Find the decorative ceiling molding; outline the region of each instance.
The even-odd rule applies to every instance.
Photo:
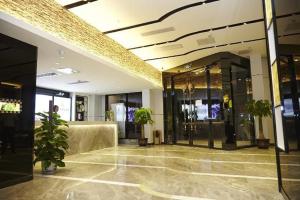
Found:
[[[221,0],[206,0],[204,1],[198,2],[191,4],[186,5],[173,10],[165,14],[159,18],[159,19],[146,22],[129,26],[121,28],[108,31],[103,32],[104,34],[108,34],[122,31],[130,29],[136,28],[153,24],[159,23],[171,16],[183,10],[185,10],[193,7],[200,6],[206,4],[216,2]]]
[[[89,3],[97,1],[98,0],[80,0],[82,1],[78,1],[64,6],[64,8],[69,9],[84,5]]]
[[[259,39],[255,39],[244,41],[235,42],[226,44],[216,45],[206,47],[192,50],[181,54],[179,54],[167,56],[154,58],[146,59],[143,61],[149,61],[165,59],[170,58],[178,57],[187,55],[194,52],[210,49],[215,48],[221,47],[234,45],[238,44],[247,43],[263,40],[266,38],[257,38]]]
[[[168,44],[172,43],[177,42],[185,38],[195,35],[209,32],[213,32],[213,31],[225,29],[235,27],[256,23],[262,22],[265,20],[262,18],[260,19],[252,20],[228,25],[201,30],[185,34],[176,38],[175,39],[166,41],[149,44],[145,45],[128,48],[128,50],[132,50],[144,48],[161,45]],[[299,12],[294,12],[296,13],[291,13],[283,15],[277,16],[278,20],[279,19],[285,18],[300,14]]]
[[[176,42],[185,38],[195,35],[208,32],[230,28],[244,25],[256,23],[261,22],[263,22],[264,19],[256,19],[258,20],[254,20],[242,22],[234,24],[218,27],[202,30],[197,31],[189,33],[186,34],[176,38],[172,40],[162,42],[154,43],[146,45],[129,48],[128,49],[128,50],[132,50],[154,46],[167,44]]]
[[[124,71],[126,71],[131,74],[149,81],[157,86],[162,86],[162,81],[161,72],[135,55],[119,44],[99,31],[99,30],[88,24],[58,4],[54,1],[44,0],[0,0],[0,11],[1,11],[16,18],[42,30],[52,35],[76,46],[104,60],[117,66]]]

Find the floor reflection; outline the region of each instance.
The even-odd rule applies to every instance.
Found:
[[[33,181],[0,190],[0,199],[10,200],[19,199],[29,200],[36,199],[50,200],[57,199],[77,200],[118,199],[220,199],[278,199],[282,200],[281,194],[277,190],[277,182],[274,149],[260,150],[256,148],[243,149],[235,151],[226,151],[192,147],[163,145],[159,146],[152,146],[144,148],[126,145],[120,146],[116,149],[111,148],[74,155],[66,157],[67,168],[59,169],[54,176],[44,176],[40,174],[40,166],[35,167],[35,177]]]

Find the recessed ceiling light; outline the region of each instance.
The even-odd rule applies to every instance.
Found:
[[[189,64],[184,67],[187,69],[188,69],[192,67],[192,66],[193,65]]]
[[[56,69],[57,71],[65,74],[70,74],[79,73],[79,71],[73,69],[68,67],[64,68],[60,68]]]

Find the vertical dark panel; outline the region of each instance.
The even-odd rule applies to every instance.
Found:
[[[1,145],[0,168],[0,187],[4,187],[21,182],[32,179],[33,175],[33,168],[32,164],[33,156],[33,139],[34,119],[35,99],[36,77],[37,48],[14,39],[1,34],[0,35],[0,102],[2,102],[0,106],[0,137]],[[18,105],[22,105],[20,109]]]
[[[212,107],[211,90],[211,76],[210,71],[208,68],[206,71],[207,87],[207,97],[208,111],[209,129],[208,146],[209,148],[213,148],[214,146],[214,142],[212,130]]]
[[[264,0],[264,5],[265,17],[271,14],[271,19],[269,24],[265,23],[267,33],[273,33],[274,31],[275,43],[274,48],[268,48],[269,64],[272,70],[277,68],[279,75],[279,89],[277,90],[273,88],[273,97],[278,97],[273,99],[274,108],[281,111],[280,115],[276,115],[283,118],[283,132],[279,129],[278,131],[275,125],[276,156],[277,160],[278,176],[279,189],[283,194],[286,199],[299,199],[300,195],[300,184],[299,167],[292,165],[300,162],[299,149],[297,146],[299,134],[298,126],[300,122],[299,111],[299,90],[297,89],[299,86],[300,64],[295,64],[299,61],[300,51],[300,36],[298,30],[299,30],[300,10],[300,4],[299,0],[292,0],[288,1],[282,0],[276,0],[268,1]],[[271,61],[271,52],[276,52],[276,58]],[[271,37],[267,37],[267,44],[272,42]],[[274,86],[277,82],[273,79],[271,82]],[[286,17],[277,17],[284,13]],[[283,133],[283,140],[278,136]],[[274,26],[268,26],[273,23]],[[266,3],[270,3],[268,7]],[[277,99],[281,100],[279,103]]]
[[[174,77],[172,77],[171,80],[171,100],[172,98],[171,102],[172,116],[172,122],[173,136],[172,140],[173,144],[176,144],[177,140],[177,134],[176,130],[177,132],[176,125],[176,119],[175,115],[176,111],[175,103],[176,99],[175,95],[174,82]]]

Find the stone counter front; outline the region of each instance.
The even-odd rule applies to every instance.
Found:
[[[69,148],[67,152],[67,155],[77,154],[110,147],[114,147],[118,145],[118,141],[117,137],[118,135],[117,130],[117,124],[108,122],[87,122],[83,121],[81,122],[69,122],[69,128],[67,128]],[[40,122],[36,122],[36,126],[40,126]]]

